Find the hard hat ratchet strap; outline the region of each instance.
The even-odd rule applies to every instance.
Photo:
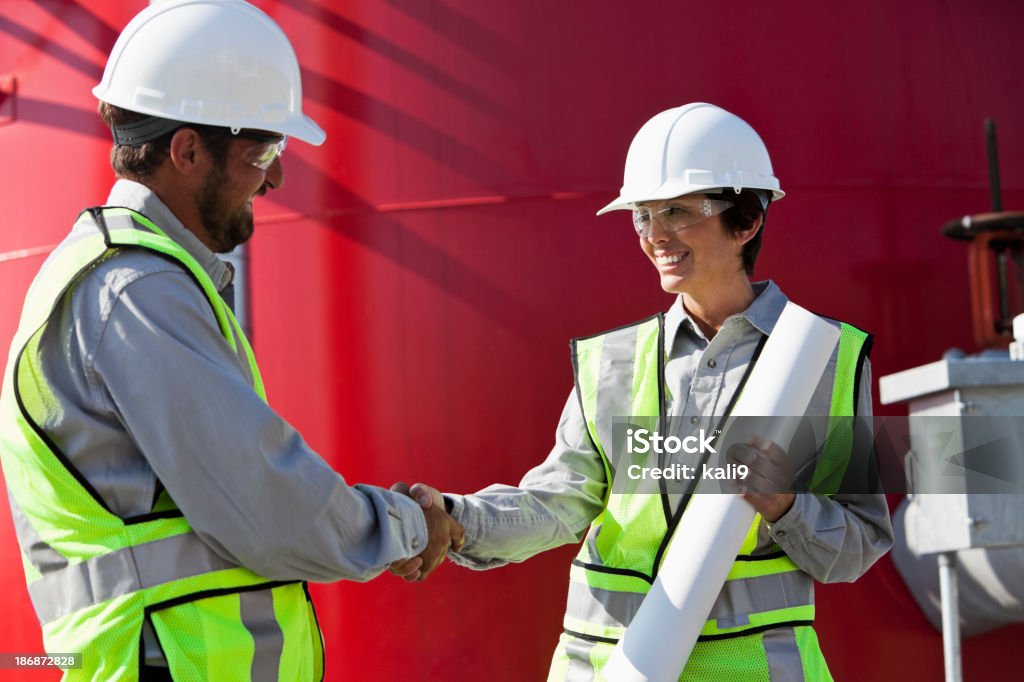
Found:
[[[187,124],[182,122],[150,116],[130,123],[112,126],[114,141],[117,146],[138,146],[156,139]]]

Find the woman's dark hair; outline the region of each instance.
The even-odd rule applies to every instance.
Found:
[[[137,181],[141,181],[152,175],[163,162],[169,151],[171,139],[177,130],[173,130],[153,140],[137,146],[113,145],[110,156],[111,166],[118,177]],[[196,131],[201,136],[204,145],[210,152],[217,167],[221,167],[226,163],[231,137],[229,129],[188,123],[183,123],[181,127],[188,127]],[[124,109],[102,101],[99,106],[99,114],[106,125],[111,128],[144,119],[146,115]]]
[[[729,233],[734,235],[751,228],[760,216],[765,217],[757,234],[742,247],[742,259],[744,270],[748,276],[753,275],[754,268],[761,245],[766,219],[767,209],[762,209],[761,199],[759,195],[760,191],[744,190],[737,194],[731,189],[724,189],[720,195],[708,195],[714,198],[719,198],[733,202],[735,205],[721,214],[722,224]]]

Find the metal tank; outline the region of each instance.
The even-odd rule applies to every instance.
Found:
[[[970,346],[962,251],[933,238],[935,224],[985,202],[982,147],[970,132],[984,115],[1008,121],[1022,111],[1021,54],[1012,49],[1024,10],[1017,2],[917,1],[808,5],[798,2],[702,4],[597,1],[584,3],[256,0],[291,35],[302,63],[308,111],[329,133],[323,148],[292,145],[285,156],[286,186],[257,202],[257,230],[249,250],[251,327],[271,402],[348,481],[388,485],[397,480],[424,480],[451,491],[471,491],[496,481],[513,482],[545,456],[572,378],[566,341],[648,316],[671,303],[639,249],[626,215],[593,216],[619,188],[626,149],[637,128],[655,112],[689,101],[711,101],[746,118],[765,139],[788,197],[772,209],[756,276],[773,278],[797,303],[875,332],[874,376],[930,360],[950,346]],[[49,246],[59,241],[79,209],[103,201],[113,176],[104,163],[110,146],[89,91],[119,30],[144,2],[11,0],[0,4],[0,193],[5,212],[0,248],[0,339],[12,336],[24,290]],[[563,548],[515,566],[480,574],[445,565],[426,585],[407,585],[387,576],[366,585],[346,583],[313,587],[328,648],[327,679],[542,680],[559,631],[572,548]],[[857,583],[818,588],[818,633],[836,679],[934,679],[941,675],[941,639],[927,624],[887,558]],[[41,639],[28,601],[8,509],[0,504],[0,582],[7,594],[0,649],[38,652]],[[1024,631],[1018,626],[964,642],[967,679],[1006,678],[1014,669],[1011,648]],[[1006,204],[1024,205],[1024,169],[1012,162],[1003,170]],[[1008,131],[1002,142],[1006,159],[1024,158],[1022,132]],[[55,673],[0,670],[0,679],[55,679]]]

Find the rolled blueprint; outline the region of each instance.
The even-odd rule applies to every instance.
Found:
[[[667,682],[679,678],[755,516],[754,508],[736,494],[694,494],[675,532],[658,576],[602,672],[608,682]],[[786,416],[803,415],[839,338],[839,330],[801,307],[788,303],[769,337],[732,412],[732,417]],[[787,434],[763,434],[774,441],[787,440]]]

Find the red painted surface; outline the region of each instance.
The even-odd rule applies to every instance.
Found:
[[[981,122],[988,115],[998,120],[1005,208],[1024,207],[1024,92],[1020,80],[1024,58],[1014,48],[1024,6],[1010,0],[847,4],[827,10],[792,1],[696,6],[657,2],[515,3],[278,0],[259,3],[292,37],[304,67],[307,108],[330,135],[322,149],[292,144],[285,158],[287,185],[260,202],[252,255],[254,339],[272,402],[349,481],[388,485],[396,479],[422,479],[453,491],[471,491],[495,481],[512,482],[545,455],[571,381],[566,341],[646,316],[670,304],[634,240],[626,215],[593,216],[616,192],[629,139],[649,115],[697,99],[714,102],[746,118],[764,137],[788,197],[772,209],[757,276],[773,278],[799,303],[875,332],[874,376],[935,360],[950,345],[972,350],[965,247],[938,235],[945,220],[989,209]],[[481,575],[446,566],[424,586],[408,586],[386,576],[368,585],[338,584],[315,587],[328,648],[328,679],[540,680],[559,631],[571,548]],[[0,101],[0,199],[5,210],[0,253],[56,243],[81,207],[102,202],[112,177],[105,163],[109,145],[90,93],[117,33],[143,2],[10,2],[0,4],[0,76],[17,75],[16,119],[6,124]],[[941,639],[923,619],[887,558],[858,583],[819,589],[819,636],[838,680],[940,679]],[[0,650],[37,651],[40,647],[6,505],[0,505],[0,582],[7,595]],[[1020,626],[964,642],[966,680],[1018,677]],[[0,261],[0,339],[11,338],[25,287],[42,257]],[[52,679],[54,674],[6,670],[1,679]]]

